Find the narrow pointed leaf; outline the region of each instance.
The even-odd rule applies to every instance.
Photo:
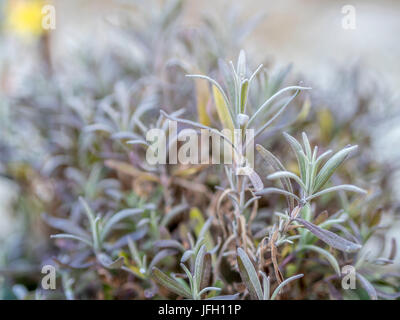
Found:
[[[178,251],[174,249],[165,249],[160,251],[154,256],[154,257],[150,263],[150,264],[148,269],[151,270],[155,266],[161,261],[165,258],[168,257],[175,255],[179,252]]]
[[[109,233],[112,229],[113,226],[122,220],[136,215],[144,212],[146,210],[137,208],[133,208],[131,209],[125,209],[118,212],[109,218],[106,222],[103,228],[102,233],[102,239],[104,240]]]
[[[357,272],[356,275],[357,278],[372,300],[376,300],[378,299],[376,290],[374,287],[364,276]]]
[[[54,235],[51,235],[50,238],[57,239],[70,239],[80,241],[90,246],[94,246],[93,245],[89,240],[82,237],[70,234],[58,234]]]
[[[241,85],[240,102],[240,113],[244,114],[245,112],[247,100],[248,90],[249,85],[249,81],[247,79],[243,81]]]
[[[278,171],[266,177],[271,180],[272,180],[284,178],[294,179],[303,189],[306,189],[304,184],[298,176],[291,172],[285,171]]]
[[[299,274],[294,276],[293,276],[285,280],[281,283],[279,285],[274,291],[271,297],[271,300],[274,300],[279,293],[282,288],[292,281],[296,280],[304,276],[303,274]]]
[[[361,245],[352,242],[343,238],[332,232],[328,230],[323,229],[317,226],[312,223],[307,221],[300,218],[294,219],[300,223],[317,237],[329,245],[339,250],[346,252],[353,252],[358,251],[361,247]]]
[[[313,190],[315,192],[319,191],[325,184],[333,174],[338,167],[343,163],[351,151],[357,149],[357,146],[350,146],[345,148],[338,152],[329,159],[321,169],[318,174],[316,178],[315,183]]]
[[[214,84],[212,87],[214,99],[218,115],[221,123],[224,129],[228,129],[231,130],[232,136],[233,137],[234,124],[227,103],[222,94],[220,90]]]
[[[255,269],[249,258],[243,249],[239,248],[237,250],[237,260],[240,273],[241,277],[247,288],[253,300],[263,300],[263,294],[261,286]]]
[[[277,158],[270,152],[262,146],[260,145],[256,145],[256,149],[264,160],[268,164],[275,170],[273,171],[287,171],[278,158]],[[289,179],[284,177],[280,179],[280,180],[284,189],[289,192],[293,194],[293,189],[291,183]],[[294,203],[292,198],[290,196],[289,201],[289,207],[293,208],[294,207]]]
[[[283,133],[284,137],[285,137],[296,156],[298,163],[302,181],[305,181],[306,175],[306,167],[307,163],[305,154],[301,145],[295,138],[288,134],[287,133]]]
[[[288,197],[291,197],[295,199],[299,202],[300,202],[300,198],[294,194],[289,192],[288,191],[276,188],[263,188],[265,189],[256,192],[255,194],[258,195],[264,195],[272,193],[276,193],[284,195]]]
[[[181,286],[179,282],[172,278],[168,276],[156,267],[152,267],[152,274],[157,282],[162,285],[164,286],[176,294],[184,297],[190,299],[191,295],[189,291]]]
[[[194,273],[196,280],[196,286],[199,291],[200,289],[200,285],[202,280],[203,272],[204,257],[206,253],[206,245],[203,244],[200,248],[196,257],[195,264]]]
[[[340,185],[338,186],[330,187],[316,193],[306,198],[306,202],[315,198],[331,192],[342,191],[346,191],[358,193],[362,194],[366,194],[368,192],[365,190],[360,188],[353,185]]]

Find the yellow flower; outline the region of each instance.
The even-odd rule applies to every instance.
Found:
[[[37,36],[41,35],[45,31],[42,27],[42,14],[41,10],[45,3],[41,0],[9,0],[6,6],[5,14],[6,18],[6,28],[10,31],[19,35],[24,36]]]

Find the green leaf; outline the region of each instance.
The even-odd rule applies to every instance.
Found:
[[[220,89],[217,86],[213,85],[212,88],[215,103],[218,115],[221,123],[224,129],[228,129],[231,130],[232,136],[231,138],[233,138],[234,127],[234,123],[231,116],[227,102],[224,98],[223,94],[222,94]]]
[[[156,281],[176,294],[184,297],[189,299],[192,297],[190,292],[186,289],[181,286],[179,282],[172,278],[168,276],[156,267],[152,267],[152,275],[155,279]]]
[[[247,101],[248,89],[249,85],[249,81],[246,79],[242,82],[241,86],[240,101],[240,113],[244,114],[245,113],[245,109]]]
[[[303,182],[305,181],[306,177],[306,173],[307,159],[305,154],[301,145],[295,138],[290,135],[286,133],[283,133],[284,137],[285,137],[296,156],[298,163],[300,171],[301,178]]]
[[[286,169],[283,165],[278,158],[277,158],[270,152],[262,146],[260,145],[256,145],[256,149],[264,160],[266,162],[276,171],[286,171]],[[280,179],[280,180],[284,189],[289,192],[293,194],[293,189],[291,184],[290,179],[284,177]],[[290,209],[294,207],[293,197],[288,197],[288,201]]]
[[[237,260],[240,273],[241,277],[247,288],[253,300],[263,300],[263,294],[261,286],[255,269],[249,258],[243,249],[239,248],[237,250]]]
[[[356,149],[359,146],[350,146],[345,148],[338,152],[329,159],[322,168],[318,174],[316,178],[315,183],[313,190],[313,192],[316,192],[320,190],[325,184],[333,174],[338,167],[344,162],[350,152]]]

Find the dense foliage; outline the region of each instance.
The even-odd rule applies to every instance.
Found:
[[[0,173],[18,186],[18,195],[14,202],[13,212],[18,229],[3,241],[0,259],[0,294],[3,298],[84,299],[311,299],[391,299],[399,296],[399,274],[389,268],[398,251],[396,240],[386,237],[386,230],[396,218],[396,208],[391,189],[391,164],[375,161],[372,132],[366,124],[383,123],[385,119],[374,112],[375,102],[386,103],[377,85],[361,82],[358,69],[352,69],[327,92],[308,82],[305,76],[291,75],[290,68],[276,69],[268,60],[258,67],[241,49],[244,39],[261,17],[257,16],[244,24],[238,22],[233,13],[229,28],[207,16],[197,28],[185,28],[181,21],[182,1],[168,1],[162,6],[150,0],[153,11],[140,6],[129,12],[124,24],[111,30],[116,45],[99,51],[96,45],[81,49],[61,66],[53,66],[45,34],[38,43],[41,72],[29,75],[23,90],[10,94],[4,85],[0,98]],[[182,164],[150,165],[146,162],[146,134],[152,127],[167,130],[168,120],[177,120],[181,132],[184,128],[207,129],[217,134],[223,129],[254,129],[256,147],[253,172],[249,175],[235,175],[244,163],[187,165]],[[41,265],[57,265],[57,290],[41,290]],[[342,288],[343,266],[355,266],[357,289]],[[380,255],[370,251],[366,243],[373,238],[381,245]],[[339,109],[347,100],[351,102],[344,113]],[[169,137],[169,144],[180,143],[177,137]],[[3,67],[0,77],[6,80],[8,75]],[[362,89],[369,86],[377,88],[376,92]]]

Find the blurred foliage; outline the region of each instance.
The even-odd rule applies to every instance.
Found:
[[[390,299],[399,297],[399,269],[390,268],[398,250],[396,242],[386,232],[398,219],[398,207],[391,190],[393,164],[378,162],[374,154],[372,125],[386,123],[385,113],[374,112],[377,101],[386,108],[388,117],[392,116],[386,96],[373,82],[366,84],[357,67],[349,71],[326,91],[298,86],[284,87],[299,82],[300,75],[290,75],[291,68],[276,69],[267,59],[258,69],[240,49],[244,39],[256,26],[262,14],[240,23],[234,6],[227,8],[228,27],[208,14],[196,28],[186,28],[182,20],[185,1],[122,2],[126,9],[117,27],[111,20],[107,35],[112,43],[106,49],[91,40],[58,66],[52,65],[51,50],[36,24],[39,2],[13,1],[6,18],[15,30],[38,35],[37,72],[28,73],[17,91],[7,66],[0,63],[0,172],[2,178],[12,182],[19,188],[12,204],[12,231],[0,239],[0,298],[11,299],[138,299],[163,298],[216,299]],[[147,131],[152,128],[167,129],[167,118],[180,120],[180,130],[191,126],[255,128],[257,148],[255,171],[249,180],[237,178],[234,166],[186,165],[148,165],[145,160]],[[342,290],[340,268],[349,264],[355,266],[360,286],[357,290]],[[57,265],[57,290],[41,290],[41,265]],[[325,163],[317,163],[317,153],[323,154],[329,147],[337,153]],[[367,245],[372,238],[377,239],[380,246],[379,257]],[[354,148],[345,148],[349,144],[358,145],[358,155],[344,161]],[[364,192],[348,183],[353,183],[368,191],[365,197],[344,191]],[[239,56],[237,66],[226,62]],[[19,64],[18,60],[8,56],[9,64]],[[192,79],[186,74],[209,75]],[[297,141],[304,130],[303,146]],[[272,180],[282,181],[279,189]],[[311,145],[320,147],[312,153]]]

